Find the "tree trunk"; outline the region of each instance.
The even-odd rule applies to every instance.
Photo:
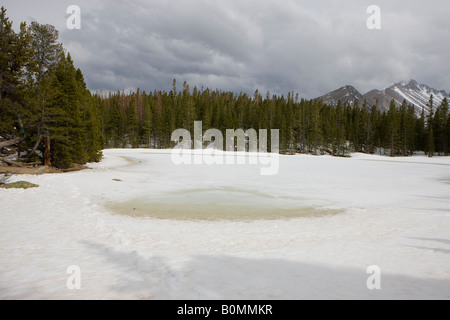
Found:
[[[31,151],[28,155],[28,159],[29,158],[35,153],[41,142],[42,138],[40,136],[39,138]]]
[[[21,160],[21,146],[19,142],[17,145],[18,152],[17,150],[18,157],[17,155],[17,158],[18,162],[22,161]]]
[[[24,129],[22,121],[20,114],[17,114],[19,126],[22,132],[23,128]]]
[[[50,140],[48,136],[45,136],[44,139],[45,152],[44,153],[44,166],[49,166],[51,165],[50,158]]]

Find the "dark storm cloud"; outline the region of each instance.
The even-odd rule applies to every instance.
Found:
[[[373,3],[358,0],[340,1],[257,1],[253,0],[229,1],[208,0],[150,1],[90,1],[82,0],[73,2],[44,0],[40,8],[34,1],[5,1],[14,21],[19,21],[33,18],[43,23],[51,23],[61,29],[61,39],[73,56],[76,63],[83,71],[89,87],[93,90],[148,89],[170,89],[173,77],[177,79],[179,88],[185,80],[191,85],[252,93],[258,88],[263,94],[268,90],[273,93],[286,94],[290,91],[299,92],[303,97],[312,98],[350,83],[363,92],[376,88],[382,88],[393,82],[410,78],[429,84],[439,89],[450,89],[450,64],[448,60],[450,49],[447,32],[450,28],[449,15],[450,6],[447,1],[377,1],[382,10],[382,30],[370,30],[366,29],[367,7]],[[65,26],[65,9],[70,4],[78,4],[82,10],[82,30],[68,30]]]

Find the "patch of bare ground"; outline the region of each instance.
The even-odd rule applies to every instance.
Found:
[[[72,168],[66,169],[59,169],[54,167],[48,166],[19,167],[5,166],[0,166],[0,174],[29,175],[53,174],[58,173],[72,172],[87,169],[86,165],[81,165],[76,164]]]

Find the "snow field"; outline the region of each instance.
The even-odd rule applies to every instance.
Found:
[[[269,177],[260,176],[258,166],[174,166],[170,160],[170,151],[138,150],[106,150],[104,162],[90,165],[90,170],[64,174],[13,177],[39,184],[40,188],[25,190],[0,190],[0,299],[315,299],[375,299],[450,298],[450,159],[418,157],[408,158],[391,158],[355,154],[351,159],[305,156],[280,156],[280,174]],[[229,202],[246,201],[233,196],[237,193],[249,198],[250,205],[304,207],[340,210],[337,214],[310,216],[291,219],[194,221],[124,216],[111,211],[107,204],[142,199],[172,201],[174,194],[183,194],[197,201],[206,189],[219,194],[213,201],[220,205],[220,194]],[[382,271],[382,290],[367,290],[367,268],[371,265],[379,265]],[[66,268],[77,264],[81,269],[81,290],[68,290]],[[212,215],[216,203],[210,203]]]

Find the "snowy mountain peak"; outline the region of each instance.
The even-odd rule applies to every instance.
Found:
[[[389,101],[390,100],[395,99],[396,104],[400,105],[405,99],[408,104],[411,104],[415,106],[417,115],[421,113],[423,108],[427,113],[430,110],[429,105],[429,101],[432,94],[433,96],[434,107],[439,106],[445,98],[450,99],[450,96],[443,90],[439,91],[429,86],[424,84],[420,84],[414,80],[410,80],[406,82],[400,82],[389,87],[385,89],[385,94]]]
[[[338,104],[338,101],[341,101],[341,103],[347,103],[351,105],[353,105],[356,99],[357,100],[361,100],[362,98],[362,94],[356,89],[352,86],[351,85],[347,85],[345,86],[340,88],[323,96],[318,99],[320,99],[325,103],[335,106]]]
[[[325,103],[335,106],[337,105],[338,101],[352,105],[356,99],[360,101],[366,101],[369,107],[375,106],[382,111],[388,110],[393,99],[398,107],[406,100],[407,103],[414,105],[417,115],[421,115],[422,109],[427,113],[430,111],[429,102],[431,95],[433,95],[433,103],[434,111],[440,105],[445,98],[450,99],[450,95],[445,90],[437,90],[427,85],[418,83],[415,79],[410,79],[395,83],[382,90],[374,89],[363,95],[362,95],[352,86],[348,85],[337,90],[329,93],[319,98]]]
[[[417,81],[413,79],[408,79],[410,80],[405,80],[398,82],[400,83],[396,83],[390,86],[393,86],[398,85],[406,87],[406,86],[411,87],[415,87],[419,84],[418,83]]]
[[[415,80],[410,79],[408,80],[403,80],[397,83],[393,83],[388,87],[396,86],[394,85],[406,86],[410,84],[411,82],[415,82]]]

